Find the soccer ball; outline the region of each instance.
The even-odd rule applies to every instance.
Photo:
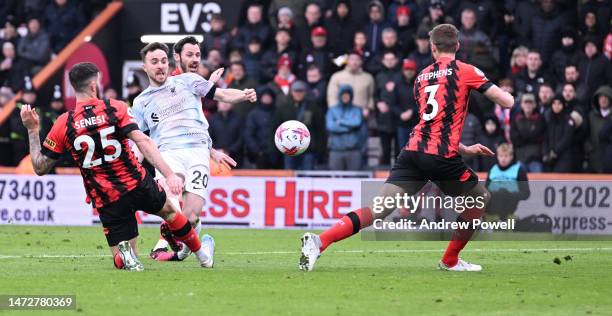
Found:
[[[302,123],[295,120],[291,120],[283,123],[276,129],[275,136],[275,144],[279,151],[288,156],[296,156],[301,154],[306,151],[310,143],[310,133],[307,127]]]

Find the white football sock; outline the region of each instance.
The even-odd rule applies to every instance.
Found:
[[[155,245],[153,249],[155,249],[154,250],[167,248],[169,245],[167,241],[165,239],[161,238],[160,238]]]

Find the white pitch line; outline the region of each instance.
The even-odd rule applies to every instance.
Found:
[[[483,248],[465,249],[464,252],[481,252],[485,253],[490,252],[561,252],[566,252],[570,251],[581,252],[612,251],[612,247],[601,247],[599,248],[490,248],[492,249]],[[110,257],[110,254],[102,254],[94,255],[92,254],[84,255],[4,255],[0,254],[0,259],[35,259],[58,258],[89,258]],[[416,253],[432,253],[443,252],[445,249],[391,249],[387,250],[342,250],[330,251],[333,253]],[[274,255],[299,254],[298,251],[265,251],[263,252],[234,252],[220,253],[223,255]]]

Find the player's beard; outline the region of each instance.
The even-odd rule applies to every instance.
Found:
[[[157,72],[155,72],[152,77],[149,74],[149,79],[154,82],[159,86],[163,85],[165,82],[167,78],[167,74],[163,74],[163,79],[161,81],[157,79],[157,77],[159,73]]]
[[[183,62],[181,58],[179,65],[180,63],[181,70],[183,73],[192,72],[197,72],[197,71],[199,64],[198,62],[193,62],[189,65],[195,69],[188,68],[188,65]]]

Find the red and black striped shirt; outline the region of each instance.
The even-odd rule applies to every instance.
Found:
[[[138,128],[125,103],[115,100],[100,100],[95,98],[82,102],[78,102],[74,110],[63,114],[56,121],[44,142],[42,150],[43,154],[53,159],[58,159],[62,153],[68,150],[79,166],[87,194],[96,208],[102,207],[115,201],[138,186],[139,182],[144,178],[145,172],[130,148],[126,134]]]
[[[413,130],[405,150],[422,152],[449,158],[458,154],[459,143],[465,119],[468,113],[467,109],[468,101],[471,90],[485,91],[493,85],[486,77],[484,73],[476,67],[448,57],[441,57],[433,64],[422,70],[415,81],[414,88],[414,96],[419,108],[420,120]]]

